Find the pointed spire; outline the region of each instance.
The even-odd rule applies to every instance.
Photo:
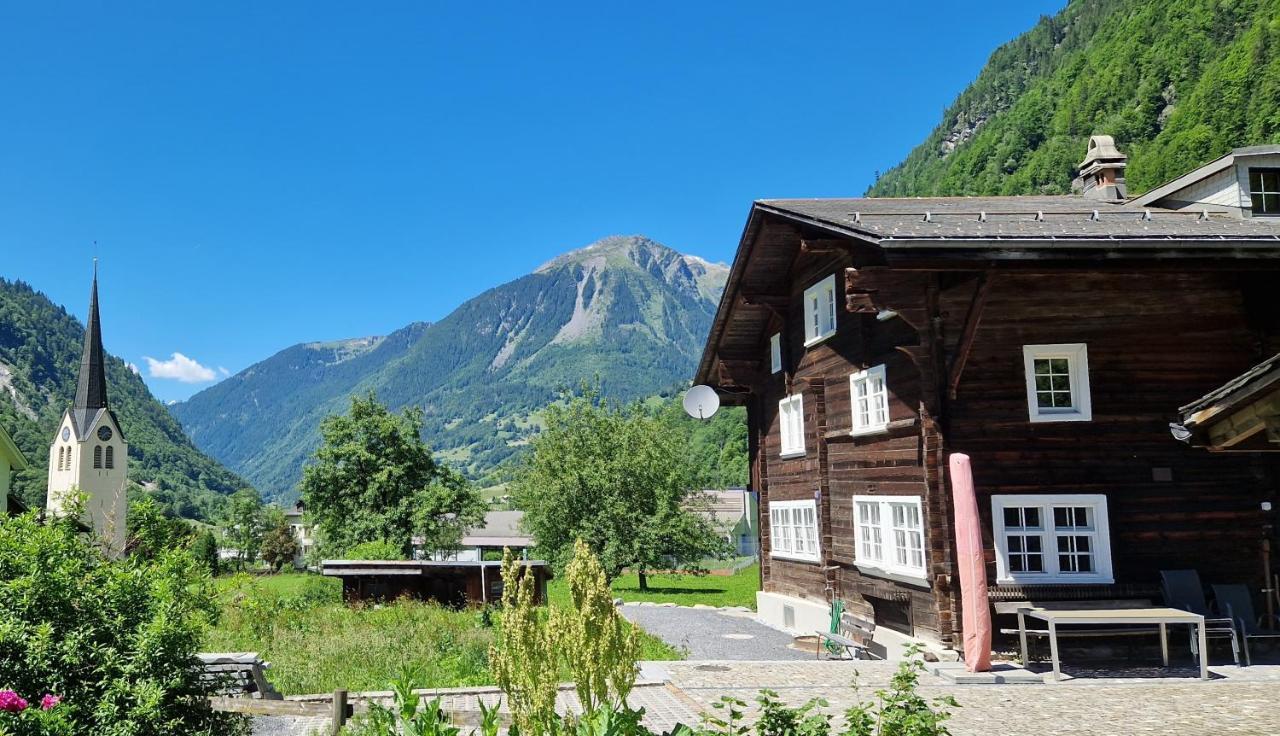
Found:
[[[102,346],[97,289],[97,260],[95,257],[92,291],[75,401],[73,408],[79,410],[107,408],[107,399],[104,352]]]

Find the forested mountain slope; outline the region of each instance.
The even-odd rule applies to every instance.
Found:
[[[15,474],[17,494],[33,505],[44,505],[47,486],[48,450],[64,409],[72,402],[75,391],[85,327],[65,310],[23,282],[0,279],[0,424],[8,430],[31,465],[29,469]],[[225,496],[248,485],[243,480],[195,448],[166,408],[152,396],[145,383],[118,358],[107,356],[108,399],[129,444],[129,478],[184,517],[208,519],[215,515]]]
[[[673,392],[693,372],[727,275],[727,267],[682,255],[645,237],[612,237],[552,260],[533,273],[479,294],[433,325],[413,324],[387,337],[291,347],[171,408],[197,445],[245,475],[269,497],[291,498],[303,464],[316,448],[319,422],[328,414],[345,411],[350,394],[371,391],[395,409],[414,404],[424,408],[425,437],[443,459],[474,478],[482,477],[519,450],[536,426],[537,412],[555,398],[559,389],[598,379],[607,397],[626,400]]]
[[[1128,185],[1131,194],[1148,190],[1236,147],[1280,141],[1280,0],[1073,0],[1056,16],[1046,17],[1025,34],[996,50],[979,76],[945,112],[941,123],[902,163],[885,173],[868,191],[869,196],[984,195],[1069,192],[1074,168],[1082,159],[1089,134],[1110,133],[1129,158]]]

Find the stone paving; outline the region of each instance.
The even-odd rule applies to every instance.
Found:
[[[1273,736],[1280,733],[1280,665],[1260,665],[1241,669],[1230,666],[1212,668],[1214,679],[1206,683],[1197,679],[1195,669],[1189,666],[1167,672],[1153,668],[1113,669],[1063,668],[1072,679],[1052,684],[1010,685],[955,685],[929,674],[922,675],[920,693],[929,698],[951,694],[960,704],[948,726],[955,736],[984,736],[995,732],[1044,736],[1080,736],[1134,734]],[[753,704],[759,688],[774,689],[784,701],[796,706],[816,697],[829,701],[825,711],[838,716],[852,704],[874,698],[874,691],[887,685],[897,665],[884,662],[760,662],[726,661],[665,663],[671,681],[696,709],[706,710],[725,695]],[[859,689],[850,688],[856,673]]]

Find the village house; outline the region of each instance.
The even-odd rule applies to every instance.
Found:
[[[706,502],[706,508],[698,507],[698,511],[705,514],[731,547],[733,554],[743,557],[757,556],[759,549],[758,519],[759,515],[755,493],[745,488],[703,490],[701,500]]]
[[[0,426],[0,518],[9,515],[16,515],[26,510],[24,506],[18,498],[11,493],[11,479],[13,472],[27,468],[27,461],[5,429]]]
[[[284,514],[286,522],[289,526],[297,545],[297,550],[293,559],[293,565],[295,569],[305,569],[307,565],[307,558],[313,550],[315,543],[311,525],[305,520],[305,505],[302,500],[298,500],[291,509],[286,510]]]
[[[520,528],[524,512],[517,510],[491,510],[486,512],[483,522],[463,535],[458,549],[432,553],[431,559],[439,561],[452,561],[473,562],[487,560],[500,560],[505,550],[509,548],[516,557],[527,557],[527,552],[533,545],[533,538]],[[415,559],[423,559],[422,539],[415,537],[413,541]]]
[[[832,600],[879,625],[951,647],[960,641],[960,606],[948,457],[957,452],[970,455],[981,515],[992,601],[1160,598],[1160,570],[1194,568],[1204,581],[1264,587],[1265,553],[1280,474],[1280,456],[1256,451],[1280,448],[1275,403],[1262,403],[1258,381],[1275,390],[1280,319],[1280,145],[1243,148],[1136,199],[1125,198],[1125,159],[1108,136],[1094,136],[1079,170],[1078,193],[1066,196],[768,200],[754,202],[695,380],[715,387],[724,402],[748,407],[751,488],[759,493],[763,590],[757,595],[760,618],[805,634],[827,629]],[[1216,413],[1230,417],[1257,403],[1256,416],[1216,435],[1204,412],[1230,395],[1239,400]]]

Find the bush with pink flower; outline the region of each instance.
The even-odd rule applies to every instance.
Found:
[[[0,689],[0,736],[68,736],[75,732],[67,716],[67,708],[60,707],[62,700],[60,696],[49,693],[44,694],[36,705],[13,689]]]
[[[216,685],[203,678],[203,667],[196,655],[218,610],[208,575],[184,549],[160,549],[153,557],[137,556],[119,560],[108,559],[75,525],[60,519],[42,523],[31,513],[0,520],[0,736],[61,736],[72,733],[99,736],[234,736],[248,730],[244,717],[211,711],[207,699]]]

